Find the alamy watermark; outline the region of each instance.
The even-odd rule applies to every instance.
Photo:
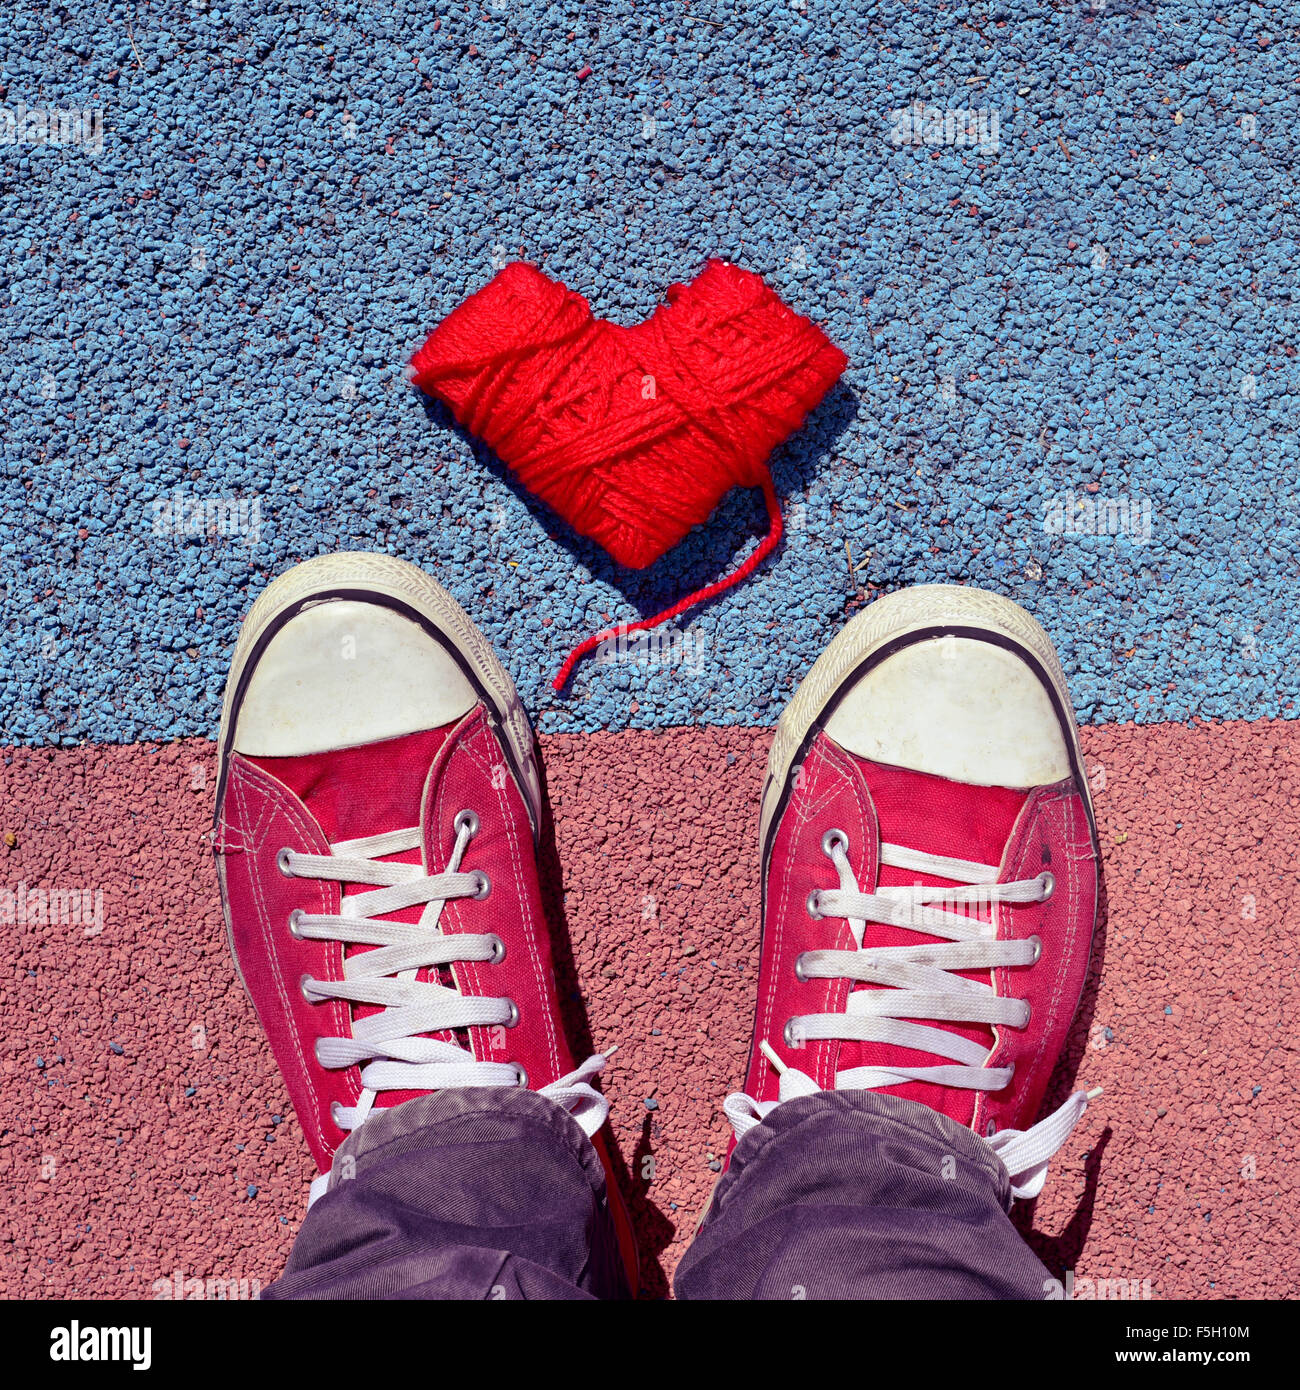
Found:
[[[1063,1281],[1051,1278],[1042,1281],[1043,1296],[1046,1301],[1102,1300],[1106,1301],[1151,1300],[1154,1295],[1150,1278],[1141,1279],[1117,1277],[1094,1278],[1087,1276],[1077,1276],[1073,1270],[1067,1270]]]
[[[28,108],[25,103],[19,103],[15,109],[0,105],[0,145],[26,144],[84,148],[96,153],[102,150],[104,142],[104,113],[102,109]]]
[[[0,925],[80,926],[85,937],[98,936],[103,930],[103,890],[86,888],[30,888],[22,881],[14,888],[0,887]]]
[[[242,537],[250,546],[260,542],[262,520],[261,501],[259,497],[200,497],[185,495],[178,491],[171,495],[153,499],[150,505],[153,536],[177,539],[195,536]]]
[[[186,1277],[185,1272],[177,1267],[171,1275],[154,1281],[151,1286],[153,1299],[167,1301],[244,1301],[259,1300],[262,1288],[261,1281],[255,1278],[210,1276],[204,1277]]]
[[[1136,544],[1146,544],[1152,539],[1153,509],[1150,498],[1122,496],[1108,498],[1076,493],[1071,490],[1043,500],[1043,530],[1052,535],[1081,536],[1108,536],[1126,535]]]
[[[636,664],[652,666],[681,666],[698,672],[703,665],[709,641],[708,635],[691,629],[681,631],[668,627],[644,631],[631,631],[627,625],[621,625],[598,645],[594,659],[597,664]]]
[[[51,1328],[49,1357],[53,1361],[130,1362],[134,1370],[150,1370],[152,1327],[129,1326],[105,1327],[90,1325],[84,1326],[76,1319],[67,1324]]]
[[[999,114],[995,108],[941,108],[916,100],[910,106],[890,109],[889,116],[891,125],[890,140],[896,146],[907,144],[919,146],[975,147],[982,153],[996,153],[999,148]]]

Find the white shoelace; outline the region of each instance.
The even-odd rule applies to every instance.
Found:
[[[299,938],[371,945],[378,949],[347,955],[341,982],[302,977],[303,996],[313,1001],[332,999],[380,1007],[380,1012],[353,1021],[351,1037],[322,1037],[316,1043],[316,1061],[330,1070],[361,1065],[362,1094],[353,1108],[334,1104],[331,1117],[345,1131],[355,1130],[370,1116],[379,1093],[393,1090],[430,1091],[458,1087],[528,1087],[525,1069],[512,1063],[482,1062],[457,1044],[422,1035],[472,1027],[514,1027],[519,1011],[510,999],[463,996],[457,988],[417,979],[417,970],[468,962],[499,962],[507,949],[497,934],[441,933],[439,923],[444,904],[454,898],[485,898],[492,888],[486,873],[459,871],[462,858],[480,823],[474,812],[462,811],[455,819],[456,839],[445,873],[427,875],[421,865],[381,862],[382,857],[421,847],[422,831],[416,827],[331,844],[329,856],[281,851],[277,864],[289,876],[377,886],[375,891],[342,896],[339,916],[293,912],[289,928]],[[616,1049],[590,1057],[578,1069],[537,1090],[571,1114],[590,1137],[608,1117],[609,1101],[589,1084]],[[418,924],[381,919],[387,914],[421,903],[426,904]]]
[[[1031,1011],[1027,1001],[997,996],[994,987],[955,972],[1034,964],[1042,951],[1040,939],[996,940],[996,924],[931,904],[991,905],[1045,901],[1055,884],[1052,875],[998,884],[998,866],[938,856],[887,844],[881,845],[881,864],[948,879],[964,887],[881,887],[872,893],[860,892],[847,857],[847,836],[834,829],[824,836],[822,848],[839,873],[840,887],[808,895],[810,915],[847,919],[856,949],[802,952],[795,965],[800,979],[845,979],[887,987],[850,992],[844,1013],[793,1016],[784,1027],[787,1046],[828,1039],[891,1044],[938,1055],[957,1065],[856,1067],[836,1073],[835,1090],[873,1089],[912,1080],[995,1093],[1010,1083],[1014,1067],[987,1068],[990,1049],[953,1032],[908,1021],[928,1019],[1024,1027]],[[1074,1093],[1059,1109],[1027,1131],[1004,1129],[985,1139],[1009,1170],[1015,1198],[1035,1197],[1044,1185],[1049,1163],[1099,1090]],[[741,1092],[729,1096],[723,1106],[738,1139],[781,1102],[820,1090],[805,1073],[785,1066],[765,1039],[759,1045],[780,1074],[779,1100],[760,1104]],[[945,942],[862,949],[868,921],[945,938]]]

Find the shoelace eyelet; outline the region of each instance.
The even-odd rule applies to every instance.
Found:
[[[1035,935],[1028,938],[1033,946],[1034,952],[1031,964],[1036,964],[1041,957],[1042,953],[1042,942],[1039,936]]]
[[[524,1067],[516,1063],[512,1064],[517,1078],[517,1083],[521,1089],[529,1089],[529,1079],[528,1074]]]
[[[472,839],[480,830],[480,819],[474,811],[466,809],[458,812],[453,822],[453,827],[458,836],[464,830],[468,830],[469,835]]]
[[[304,940],[301,930],[301,920],[305,914],[301,909],[294,909],[290,914],[288,923],[290,934],[297,940]]]
[[[340,1102],[336,1101],[332,1101],[329,1108],[331,1122],[338,1128],[343,1131],[343,1127],[338,1117],[338,1111],[342,1108]]]
[[[286,847],[279,850],[276,857],[276,865],[280,873],[286,877],[295,877],[289,862],[292,851]]]
[[[1044,903],[1051,898],[1053,894],[1056,882],[1055,875],[1050,871],[1045,871],[1039,876],[1039,880],[1042,885],[1042,891],[1039,901]]]
[[[308,982],[312,979],[309,973],[304,972],[300,977],[299,985],[300,993],[305,1002],[309,1004],[315,1004],[321,1002],[318,998],[309,993],[308,988]]]
[[[991,1116],[986,1123],[985,1132],[985,1136],[991,1138],[998,1132],[999,1126],[996,1120]],[[1010,1074],[1008,1085],[1010,1085],[1010,1079],[1014,1077],[1015,1066],[1014,1062],[1008,1064],[1008,1070]]]
[[[483,871],[474,871],[473,877],[475,878],[477,886],[471,898],[475,900],[482,900],[487,898],[491,891],[491,878]]]
[[[499,964],[506,958],[507,948],[503,940],[497,934],[489,934],[493,954],[489,957],[486,963],[493,964]]]
[[[510,1016],[505,1022],[503,1026],[509,1029],[516,1027],[520,1020],[520,1012],[517,1006],[513,1000],[507,999],[506,1002],[509,1006],[510,1012]]]
[[[822,852],[829,858],[833,858],[833,851],[837,846],[847,853],[849,844],[848,838],[845,832],[837,828],[832,828],[824,833],[821,843]]]
[[[803,963],[805,953],[800,953],[796,958],[794,966],[794,973],[797,980],[801,983],[808,982],[808,977],[805,972]]]
[[[1027,1027],[1032,1017],[1032,1005],[1030,1001],[1024,1000],[1024,1015],[1022,1021],[1018,1026],[1023,1029]]]
[[[820,910],[820,890],[813,889],[808,895],[806,901],[806,909],[809,916],[815,920],[821,920],[823,915]]]
[[[803,1048],[806,1042],[801,1029],[796,1028],[794,1018],[787,1021],[783,1030],[783,1039],[788,1047],[798,1050]]]

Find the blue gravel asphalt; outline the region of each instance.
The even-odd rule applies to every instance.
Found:
[[[5,331],[0,479],[0,743],[128,742],[213,731],[227,656],[243,611],[268,578],[297,559],[339,546],[388,549],[429,567],[500,646],[543,729],[768,722],[826,641],[875,592],[935,579],[983,584],[1027,604],[1055,637],[1086,721],[1295,716],[1300,669],[1294,602],[1300,544],[1296,282],[1300,43],[1294,6],[1095,0],[938,6],[747,3],[463,6],[224,4],[6,6],[0,17],[0,271]],[[714,253],[757,271],[846,350],[852,366],[810,424],[773,462],[791,533],[759,575],[693,617],[708,645],[698,666],[584,666],[564,697],[548,681],[571,644],[611,619],[644,615],[731,567],[762,533],[761,500],[742,492],[649,572],[625,573],[505,480],[501,467],[405,384],[402,367],[431,326],[508,258],[531,259],[621,323],[637,320]],[[255,504],[257,524],[229,537],[154,535],[159,502],[177,497]],[[103,111],[80,130],[37,144],[49,109]],[[939,110],[916,146],[895,113],[917,99]],[[1050,529],[1066,513],[1086,530],[1100,502],[1103,535]],[[985,146],[953,143],[970,122]]]

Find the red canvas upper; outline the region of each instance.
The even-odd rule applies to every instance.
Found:
[[[807,1073],[821,1088],[834,1088],[836,1073],[863,1065],[928,1066],[946,1059],[897,1045],[824,1039],[792,1047],[783,1034],[790,1017],[843,1011],[851,988],[882,988],[846,980],[796,979],[795,960],[803,951],[855,949],[847,921],[808,915],[809,891],[838,888],[838,875],[821,848],[824,832],[836,828],[848,835],[848,857],[861,892],[885,886],[952,886],[953,881],[878,864],[881,842],[938,855],[999,865],[999,882],[1033,878],[1049,867],[1057,882],[1045,903],[983,905],[980,916],[996,913],[999,939],[1041,937],[1044,949],[1036,965],[967,973],[986,984],[992,975],[998,994],[1029,1000],[1033,1010],[1026,1029],[924,1020],[996,1049],[985,1066],[1016,1065],[1012,1082],[995,1094],[914,1080],[880,1089],[920,1102],[983,1134],[986,1128],[1024,1128],[1033,1122],[1074,1013],[1086,975],[1096,896],[1094,853],[1084,800],[1072,781],[1030,790],[973,786],[856,757],[819,732],[800,768],[772,841],[765,886],[765,917],[755,1042],[745,1089],[758,1102],[777,1100],[779,1077],[756,1045],[765,1038],[786,1064]],[[941,939],[904,928],[868,922],[862,947],[913,946]]]
[[[460,810],[473,810],[481,821],[460,868],[487,872],[492,886],[487,899],[451,899],[439,919],[441,932],[497,933],[507,950],[501,963],[459,963],[453,971],[462,994],[514,1000],[521,1020],[517,1026],[470,1028],[467,1035],[476,1059],[523,1065],[534,1090],[573,1070],[555,999],[550,939],[542,909],[528,812],[481,704],[454,725],[352,749],[287,758],[232,757],[215,843],[224,875],[235,957],[276,1057],[313,1154],[323,1170],[344,1136],[330,1118],[331,1102],[354,1106],[361,1092],[359,1067],[327,1071],[311,1053],[318,1036],[350,1036],[350,1015],[359,1017],[375,1008],[333,1000],[309,1004],[300,993],[300,979],[342,980],[345,949],[340,942],[298,940],[287,927],[291,911],[335,914],[347,885],[281,874],[275,860],[282,847],[306,854],[328,854],[330,843],[422,825],[423,861],[429,874],[444,871],[457,835],[452,823]],[[409,1092],[380,1091],[376,1105],[393,1105],[411,1097]],[[419,921],[419,905],[388,915],[394,920]],[[416,862],[415,851],[391,859]]]

